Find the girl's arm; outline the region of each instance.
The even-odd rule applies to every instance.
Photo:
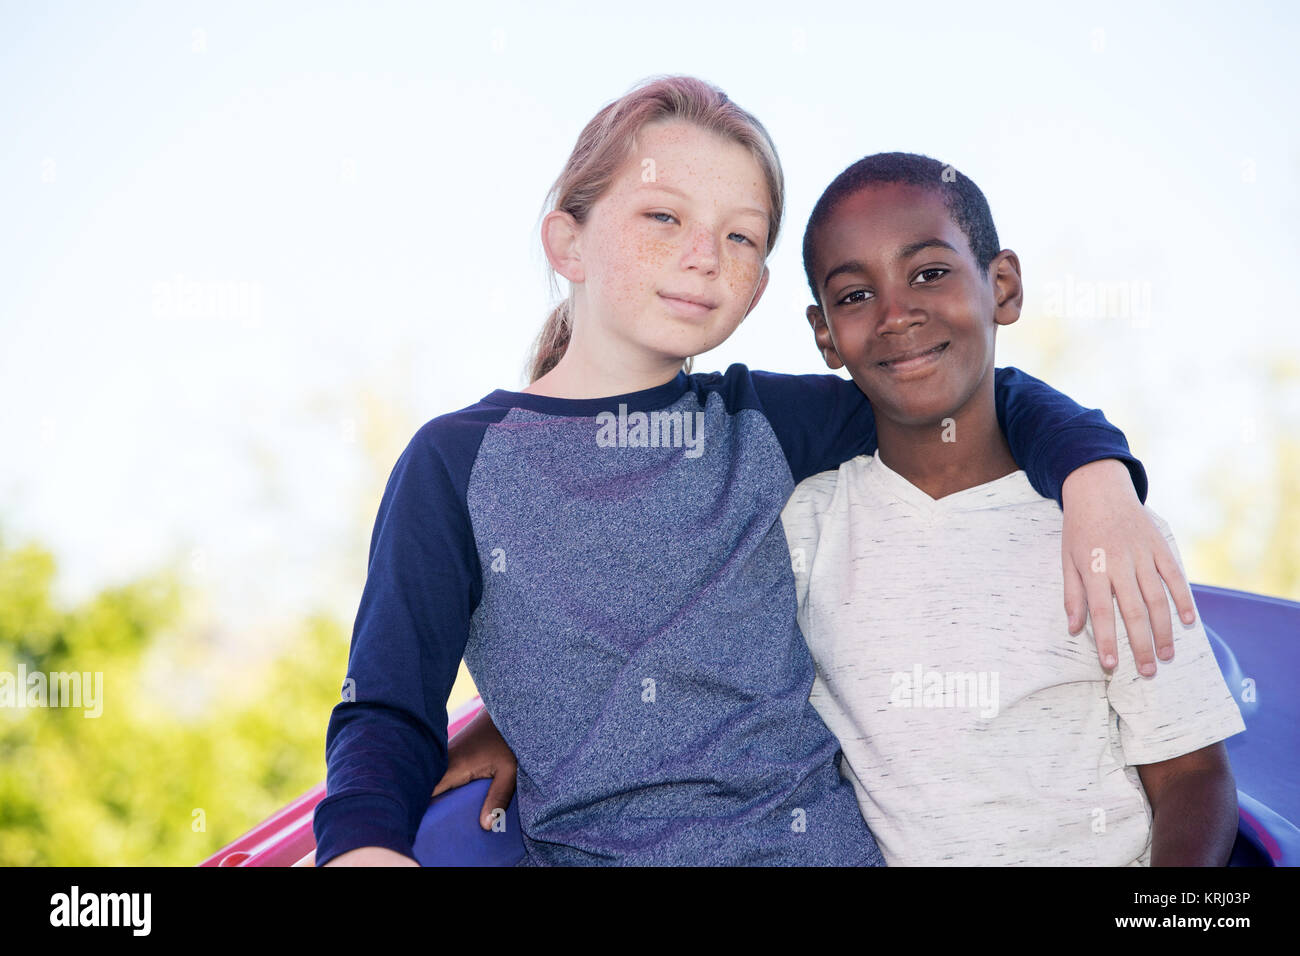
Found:
[[[1188,584],[1166,540],[1138,498],[1126,467],[1115,459],[1103,459],[1078,467],[1064,480],[1062,494],[1064,517],[1062,548],[1066,610],[1071,634],[1079,632],[1090,615],[1099,656],[1105,669],[1112,670],[1118,658],[1113,596],[1121,611],[1139,672],[1148,678],[1157,674],[1156,656],[1167,663],[1174,655],[1172,620],[1165,592],[1167,586],[1184,625],[1195,622],[1195,607]]]
[[[446,767],[447,731],[446,703],[468,638],[470,616],[481,595],[481,572],[463,490],[483,426],[458,413],[425,424],[403,451],[388,480],[372,535],[367,576],[356,620],[341,701],[331,714],[326,737],[327,795],[315,808],[316,865],[409,857],[415,835],[428,805],[432,788]],[[373,852],[351,856],[359,848]]]
[[[342,867],[346,866],[365,867],[396,866],[411,866],[418,867],[419,863],[409,856],[381,847],[362,847],[341,854],[332,858],[325,866]]]
[[[1038,493],[1057,500],[1064,510],[1063,561],[1066,612],[1075,633],[1092,612],[1099,657],[1109,670],[1116,660],[1116,634],[1112,594],[1117,600],[1135,656],[1143,674],[1155,674],[1152,633],[1163,660],[1172,658],[1172,618],[1163,593],[1166,586],[1186,624],[1196,620],[1188,583],[1161,534],[1142,507],[1148,484],[1142,464],[1130,454],[1124,435],[1096,409],[1086,409],[1039,380],[1014,368],[1001,368],[995,373],[995,397],[998,420],[1013,455]],[[743,405],[751,400],[767,417],[788,459],[794,483],[876,449],[876,430],[869,402],[853,382],[834,375],[784,375],[755,370],[746,379],[744,366],[733,366],[726,375],[735,378],[733,402]]]

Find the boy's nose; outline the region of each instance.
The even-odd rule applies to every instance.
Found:
[[[880,319],[882,331],[889,332],[906,332],[910,327],[924,323],[926,319],[926,313],[913,302],[908,295],[895,295],[887,298],[883,305]]]

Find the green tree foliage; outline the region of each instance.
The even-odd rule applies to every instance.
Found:
[[[9,547],[0,532],[0,674],[67,672],[102,674],[102,714],[87,718],[85,709],[0,707],[0,865],[194,865],[325,779],[324,742],[328,719],[345,676],[351,621],[340,622],[338,612],[317,611],[285,628],[268,625],[260,656],[234,659],[228,643],[217,638],[208,590],[189,583],[177,565],[100,593],[75,608],[57,608],[53,595],[57,569],[55,556],[35,543]],[[367,388],[348,400],[332,390],[308,403],[315,422],[352,421],[363,476],[354,494],[343,494],[352,511],[351,533],[313,569],[326,590],[359,596],[376,508],[394,461],[422,419],[419,415]],[[463,662],[448,705],[453,709],[476,694]],[[263,464],[274,472],[278,451],[266,449]]]
[[[318,615],[307,618],[288,635],[281,653],[241,674],[235,686],[220,687],[196,713],[175,706],[176,693],[157,693],[156,652],[176,660],[166,636],[188,596],[174,573],[164,572],[102,592],[80,606],[65,611],[52,604],[55,557],[34,544],[8,549],[0,539],[0,671],[102,673],[102,714],[92,718],[84,707],[0,707],[0,865],[192,865],[212,853],[324,778],[324,732],[346,665],[347,637],[338,624]],[[186,665],[199,675],[215,672],[217,647],[199,650],[190,638]],[[186,673],[172,667],[172,678]]]

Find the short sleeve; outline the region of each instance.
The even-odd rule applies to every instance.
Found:
[[[782,521],[790,553],[792,570],[795,578],[799,611],[802,619],[809,591],[810,572],[817,552],[822,524],[827,519],[836,488],[838,477],[838,471],[826,471],[804,480],[797,485],[782,513]]]
[[[1198,611],[1196,622],[1190,626],[1181,625],[1173,599],[1165,591],[1174,623],[1175,657],[1168,663],[1157,661],[1158,671],[1152,680],[1139,676],[1120,612],[1115,610],[1118,645],[1118,664],[1109,681],[1107,692],[1111,706],[1118,716],[1118,728],[1126,764],[1134,766],[1160,762],[1195,751],[1245,730],[1241,713],[1224,680]],[[1181,569],[1182,559],[1167,523],[1147,509],[1170,544]],[[1093,638],[1091,620],[1087,632]]]

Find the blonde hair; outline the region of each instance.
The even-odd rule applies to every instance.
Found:
[[[631,153],[637,133],[650,122],[676,119],[686,121],[747,147],[763,172],[769,189],[770,209],[765,255],[772,253],[783,217],[784,175],[772,139],[758,119],[728,99],[723,91],[700,79],[687,76],[666,76],[647,79],[617,100],[603,107],[582,131],[566,165],[548,193],[547,210],[563,210],[582,225],[597,200],[605,193]],[[552,311],[535,343],[529,366],[529,382],[535,381],[555,367],[567,349],[571,333],[571,302],[568,298]],[[692,362],[689,357],[683,365],[688,373]]]

